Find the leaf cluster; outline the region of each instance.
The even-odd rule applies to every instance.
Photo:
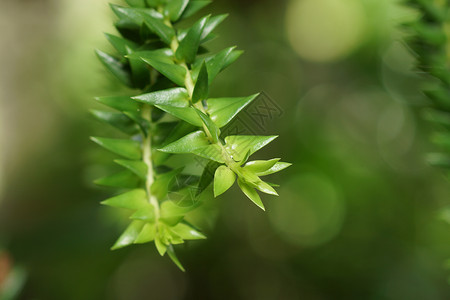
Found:
[[[428,161],[433,165],[446,168],[450,168],[450,33],[449,29],[450,24],[449,5],[448,1],[438,1],[410,0],[409,3],[421,12],[421,18],[407,25],[413,32],[413,36],[409,39],[409,44],[416,55],[417,61],[417,68],[424,74],[430,75],[431,79],[427,84],[424,90],[425,95],[431,100],[431,104],[424,112],[424,117],[434,125],[435,130],[432,136],[432,140],[439,148],[441,152],[428,154]]]
[[[265,209],[257,191],[277,196],[274,185],[264,181],[260,178],[282,170],[291,165],[277,159],[249,161],[251,155],[274,140],[277,136],[259,136],[243,135],[225,136],[220,130],[258,96],[209,98],[210,87],[217,75],[235,61],[243,52],[230,47],[216,53],[209,53],[204,44],[215,37],[214,30],[227,16],[223,15],[202,17],[187,28],[181,28],[178,22],[192,16],[207,5],[210,1],[184,0],[127,0],[128,6],[110,5],[117,18],[115,25],[120,35],[105,34],[107,38],[116,51],[110,54],[97,50],[97,55],[102,64],[123,84],[134,91],[130,96],[100,97],[96,100],[115,111],[92,111],[93,116],[127,134],[129,139],[119,139],[92,137],[93,142],[120,156],[115,162],[122,167],[124,171],[96,180],[97,184],[121,189],[122,193],[101,203],[105,205],[131,210],[130,224],[116,242],[112,249],[154,241],[160,255],[167,253],[178,266],[183,269],[175,255],[173,246],[189,240],[204,239],[204,235],[186,220],[186,215],[201,204],[196,197],[213,182],[214,196],[222,195],[237,181],[242,192],[259,207]],[[172,166],[169,162],[172,157],[181,154],[187,154],[198,157],[207,162],[200,177],[184,171],[185,165]]]

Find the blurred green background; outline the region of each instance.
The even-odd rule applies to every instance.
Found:
[[[426,152],[434,150],[428,139],[429,126],[420,119],[421,108],[428,103],[419,92],[423,78],[413,73],[414,58],[402,41],[407,33],[399,29],[401,23],[416,17],[417,13],[396,0],[216,0],[204,13],[231,13],[219,30],[220,38],[208,44],[213,51],[235,44],[246,53],[216,81],[213,93],[222,96],[244,96],[262,90],[282,108],[282,116],[275,116],[264,127],[265,134],[281,135],[260,157],[280,157],[294,165],[271,180],[281,184],[280,198],[264,197],[267,212],[263,213],[234,190],[217,199],[210,198],[201,213],[209,216],[199,225],[210,238],[179,248],[178,253],[188,272],[182,273],[165,257],[161,259],[152,245],[137,246],[114,252],[108,250],[123,228],[116,211],[100,206],[99,202],[111,193],[91,184],[110,157],[88,140],[89,135],[112,135],[104,126],[90,118],[87,111],[94,106],[93,96],[115,95],[118,84],[95,59],[94,48],[110,49],[102,32],[115,32],[112,25],[114,18],[105,0],[0,0],[0,283],[5,291],[3,299],[57,299],[115,299],[120,300],[157,299],[428,299],[450,299],[449,270],[445,264],[450,255],[450,236],[449,183],[440,171],[427,166],[423,159]]]

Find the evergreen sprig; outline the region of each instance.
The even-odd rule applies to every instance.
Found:
[[[439,152],[429,154],[427,159],[430,164],[448,169],[450,166],[450,17],[449,12],[450,6],[447,0],[434,1],[424,0],[410,0],[409,3],[418,10],[422,16],[412,23],[408,24],[408,28],[414,32],[409,40],[409,44],[416,55],[418,68],[422,73],[430,78],[427,82],[424,91],[427,98],[431,100],[430,105],[424,110],[424,117],[433,124],[435,129],[432,135],[432,141],[439,147]]]
[[[97,50],[97,56],[103,64],[121,83],[137,92],[129,96],[117,96],[96,98],[99,102],[118,111],[92,111],[96,118],[115,127],[130,136],[129,140],[93,137],[93,141],[108,150],[121,156],[116,163],[124,168],[122,172],[96,180],[99,185],[125,189],[123,193],[101,202],[105,205],[132,210],[131,223],[111,249],[117,249],[133,244],[139,244],[153,241],[162,257],[166,252],[179,268],[184,269],[175,255],[173,246],[188,240],[205,239],[204,235],[185,219],[186,215],[199,206],[198,195],[212,183],[215,197],[227,191],[236,181],[245,195],[264,211],[264,206],[257,191],[273,195],[278,195],[273,186],[259,178],[286,169],[290,165],[277,159],[248,161],[251,155],[274,140],[278,136],[263,136],[241,135],[224,136],[220,130],[259,95],[245,97],[209,98],[210,85],[217,75],[236,60],[243,52],[231,47],[214,54],[209,53],[202,45],[215,37],[213,31],[228,15],[203,16],[189,28],[179,28],[178,22],[192,16],[211,1],[183,0],[127,0],[129,7],[110,5],[118,20],[115,25],[121,36],[106,34],[108,40],[116,50],[114,56]],[[192,154],[207,160],[202,176],[194,176],[184,171],[185,163],[173,164],[173,155]]]

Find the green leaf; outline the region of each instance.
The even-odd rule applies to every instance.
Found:
[[[431,137],[432,142],[444,148],[445,149],[450,149],[450,134],[449,134],[446,132],[435,132]]]
[[[210,185],[213,180],[216,169],[220,166],[220,164],[214,161],[209,161],[206,165],[200,178],[198,186],[196,195],[198,196],[199,195]]]
[[[164,201],[161,205],[160,213],[161,217],[161,221],[162,221],[169,225],[173,226],[180,222],[184,217],[186,214],[192,211],[197,208],[200,204],[200,202],[193,203],[192,205],[186,206],[181,206],[177,205],[174,201],[167,200],[169,201]]]
[[[95,184],[103,186],[111,187],[132,188],[136,188],[139,186],[140,182],[139,178],[134,174],[128,171],[124,171],[124,172],[117,173],[113,175],[103,177],[94,181]]]
[[[176,52],[176,56],[178,60],[183,60],[188,64],[194,61],[197,54],[200,43],[202,33],[205,26],[210,16],[206,16],[195,23],[189,30],[184,38],[180,41],[179,46]]]
[[[130,98],[132,97],[124,96],[114,96],[110,97],[96,97],[95,100],[105,105],[115,109],[122,112],[126,111],[129,112],[137,113],[140,107],[139,108],[139,103],[138,103]]]
[[[197,131],[187,135],[176,141],[166,146],[159,150],[163,152],[174,153],[190,153],[194,150],[208,145],[210,144],[203,131]]]
[[[142,59],[131,57],[128,58],[131,70],[131,75],[133,86],[133,87],[143,89],[146,87],[150,79],[150,71],[146,63],[141,60]],[[129,54],[133,53],[133,50],[127,46],[126,48],[127,52],[127,54]]]
[[[243,158],[243,159],[239,161],[239,165],[241,165],[247,162],[247,161],[251,154],[250,150],[248,150],[244,157]]]
[[[435,105],[446,110],[450,110],[450,97],[449,99],[450,90],[446,88],[446,89],[439,87],[434,86],[430,88],[423,91],[426,96],[432,100]]]
[[[155,245],[159,254],[163,257],[167,250],[167,245],[162,242],[161,238],[157,235],[155,238]]]
[[[219,163],[224,163],[223,155],[222,150],[219,145],[215,144],[211,145],[195,149],[191,152],[197,155],[208,159],[213,160]]]
[[[142,179],[146,180],[147,172],[147,166],[142,160],[136,161],[138,160],[115,160],[113,161],[131,171]]]
[[[430,165],[440,167],[446,168],[450,168],[450,158],[448,154],[440,153],[430,153],[426,155],[426,160]]]
[[[105,33],[105,35],[108,40],[111,44],[118,52],[120,55],[124,56],[128,54],[127,47],[133,49],[137,49],[139,45],[134,42],[121,37],[116,36],[111,34]]]
[[[423,115],[426,120],[435,124],[438,125],[442,126],[446,128],[450,128],[450,113],[445,111],[442,111],[435,109],[430,108],[423,111]]]
[[[157,105],[155,106],[166,112],[197,127],[202,127],[203,125],[202,119],[200,117],[197,113],[195,109],[191,107],[182,108],[164,105]]]
[[[291,163],[281,162],[277,162],[274,166],[267,170],[262,172],[257,172],[256,175],[261,176],[269,175],[280,171],[283,170],[292,165]]]
[[[241,180],[238,179],[238,184],[240,188],[247,197],[254,203],[263,210],[265,210],[265,208],[262,202],[260,197],[254,188],[253,188]]]
[[[106,53],[99,50],[96,50],[96,54],[99,59],[104,66],[117,78],[124,84],[127,86],[131,87],[132,85],[131,77],[128,66],[116,58],[107,54]]]
[[[133,221],[126,229],[116,242],[111,249],[112,250],[116,250],[127,246],[133,243],[138,236],[140,232],[144,226],[145,223],[140,221]]]
[[[178,205],[173,201],[164,201],[161,205],[161,217],[162,217],[183,216],[190,212],[198,207],[200,203],[198,202],[188,206],[182,206]]]
[[[245,181],[248,185],[261,191],[267,194],[278,196],[278,194],[272,186],[272,185],[261,180],[256,174],[252,173],[245,169],[241,172],[240,177],[241,175],[241,180]]]
[[[166,77],[172,81],[176,84],[180,86],[184,86],[185,79],[186,73],[186,69],[180,66],[175,64],[168,58],[163,56],[162,52],[148,51],[144,53],[140,53],[140,58]]]
[[[185,174],[180,174],[176,177],[176,181],[171,187],[173,192],[169,195],[169,199],[173,201],[178,205],[182,207],[188,207],[195,203],[199,202],[195,196],[195,190],[194,183],[197,183],[199,178],[198,176]],[[180,182],[184,180],[184,181],[188,183]]]
[[[137,96],[131,98],[137,100],[144,103],[154,105],[164,105],[168,106],[184,108],[189,106],[189,97],[187,92],[185,88],[173,88],[165,90],[157,91]]]
[[[239,58],[240,55],[242,55],[243,51],[234,50],[237,47],[230,47],[223,50],[215,55],[210,59],[206,62],[208,70],[209,76],[209,83],[211,83],[219,73]]]
[[[138,209],[130,218],[134,220],[139,220],[147,222],[155,222],[155,210],[153,206],[149,203],[143,207]]]
[[[186,135],[193,132],[192,131],[197,128],[188,123],[180,121],[173,122],[163,122],[159,123],[155,126],[154,135],[155,138],[158,137],[158,141],[160,141],[159,146],[165,146],[171,143],[176,141]]]
[[[127,134],[132,135],[136,134],[138,132],[138,128],[134,121],[122,113],[113,112],[109,112],[96,110],[90,110],[92,116],[93,116],[98,120],[106,123],[118,129]]]
[[[234,184],[236,177],[235,173],[230,169],[226,166],[221,166],[216,170],[214,178],[214,196],[216,197],[224,193],[225,192]]]
[[[101,204],[113,207],[135,210],[139,209],[147,205],[148,203],[146,191],[142,189],[135,189],[119,195],[105,200],[101,202]]]
[[[278,196],[278,194],[272,186],[267,183],[263,181],[259,181],[256,186],[256,188],[262,192],[266,193],[267,194]]]
[[[141,13],[141,14],[146,25],[155,33],[160,37],[163,42],[170,45],[175,34],[174,29],[168,26],[164,23],[164,16],[160,13],[151,9]]]
[[[169,18],[172,22],[176,22],[181,16],[189,3],[189,0],[171,0],[165,5],[164,10],[164,15],[169,17]]]
[[[153,241],[155,239],[156,233],[156,227],[155,223],[146,223],[135,240],[134,241],[135,244],[142,244]]]
[[[199,53],[204,54],[208,53],[209,51],[204,52],[203,48],[204,49],[207,50],[207,48],[201,45],[203,44],[212,40],[216,38],[217,38],[218,35],[214,33],[210,33],[207,37],[201,40],[201,44],[200,48],[199,49]]]
[[[133,28],[140,27],[143,22],[156,34],[167,44],[170,44],[173,37],[174,37],[175,33],[174,29],[168,26],[164,22],[164,18],[162,14],[153,9],[143,8],[122,7],[115,5],[111,5],[112,8],[115,14],[120,18],[120,22],[123,27],[124,23],[127,27]]]
[[[146,48],[153,49],[158,48],[161,46],[162,42],[161,42],[159,37],[148,27],[146,23],[142,23],[140,27],[138,35],[136,32],[136,36],[139,36],[139,43],[142,43],[142,41],[146,41],[144,45],[141,46],[141,48]]]
[[[127,55],[127,57],[130,57],[143,59],[154,60],[162,62],[168,64],[174,64],[173,55],[173,51],[169,48],[162,48],[160,49],[152,50],[140,51],[136,51]]]
[[[177,175],[181,172],[182,168],[178,169],[176,169],[165,173],[163,174],[157,175],[151,187],[151,191],[152,195],[153,196],[159,199],[162,199],[167,195],[169,186],[173,180],[174,180],[176,175]]]
[[[129,159],[136,160],[141,159],[141,147],[139,142],[131,140],[116,139],[106,138],[95,137],[91,137],[91,140],[108,150],[112,152],[122,156]]]
[[[185,174],[179,174],[176,178],[175,182],[174,183],[171,187],[171,191],[176,192],[177,192],[177,196],[185,198],[189,198],[194,199],[195,197],[193,196],[195,187],[194,186],[198,184],[200,177],[200,176]]]
[[[262,136],[242,135],[237,136],[229,136],[225,138],[226,148],[232,154],[235,161],[241,161],[245,156],[248,151],[250,151],[250,155],[254,153],[265,146],[278,137],[279,136]]]
[[[199,102],[197,101],[205,100],[208,96],[209,92],[208,71],[205,63],[203,63],[194,88],[193,93],[192,99],[194,103]]]
[[[445,44],[447,40],[445,32],[440,26],[424,24],[425,23],[416,22],[416,23],[412,25],[412,26],[422,41],[432,45],[435,47],[439,47]]]
[[[201,40],[202,43],[214,29],[228,17],[228,14],[221,14],[223,15],[219,15],[209,18],[209,19],[202,32],[200,40]]]
[[[142,41],[139,30],[140,26],[134,22],[125,20],[120,20],[114,24],[118,32],[125,38],[134,42],[139,43]]]
[[[145,8],[146,6],[145,0],[126,0],[126,1],[130,6],[134,7],[138,7]]]
[[[219,141],[220,131],[219,129],[209,116],[205,114],[201,111],[197,109],[196,108],[196,113],[199,115],[202,120],[203,123],[206,127],[209,132],[210,135],[215,143],[216,143]]]
[[[169,244],[175,245],[178,244],[183,244],[184,242],[184,240],[178,235],[170,229],[168,228],[166,232],[167,233],[167,237]]]
[[[169,245],[167,248],[167,252],[170,258],[181,271],[185,272],[185,270],[184,268],[176,256],[175,252],[172,245]]]
[[[280,159],[278,158],[273,158],[275,159],[267,160],[257,160],[249,162],[245,164],[244,169],[248,170],[256,174],[257,173],[261,173],[266,171],[273,167]]]
[[[110,6],[113,11],[120,20],[119,22],[123,25],[125,25],[129,28],[136,28],[140,26],[143,21],[143,19],[140,13],[141,9],[134,8],[128,7],[124,7],[112,4],[110,4]]]
[[[205,236],[201,233],[190,226],[186,224],[182,223],[180,223],[170,229],[174,232],[184,240],[193,240],[206,239],[206,236]]]
[[[204,1],[191,0],[185,10],[183,14],[182,13],[182,18],[187,18],[193,15],[199,11],[203,8],[210,4],[213,1],[208,0]]]
[[[156,7],[155,8],[161,5],[166,5],[168,0],[145,0],[148,6],[152,7]]]
[[[125,115],[129,118],[135,122],[135,123],[141,130],[144,134],[146,136],[148,135],[148,131],[151,125],[150,124],[149,120],[147,120],[141,117],[140,114],[139,114],[132,112],[124,112],[124,116]]]
[[[211,118],[218,127],[220,128],[224,126],[230,122],[236,115],[256,98],[260,94],[256,94],[248,97],[232,98],[212,98],[207,100],[207,110]]]
[[[200,71],[200,70],[204,60],[207,66],[209,78],[209,84],[211,84],[217,75],[235,61],[242,55],[243,51],[239,50],[235,50],[235,46],[225,49],[215,54],[209,55],[203,58],[200,58],[195,61],[192,67],[192,79],[196,80]]]

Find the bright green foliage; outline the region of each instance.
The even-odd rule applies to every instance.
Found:
[[[235,61],[243,52],[231,47],[214,54],[205,53],[204,43],[214,38],[213,31],[228,15],[204,16],[188,28],[180,28],[178,22],[191,16],[207,5],[210,1],[180,0],[127,0],[129,7],[110,5],[117,18],[116,27],[120,35],[105,34],[108,40],[117,52],[111,55],[97,50],[97,56],[105,67],[125,86],[134,89],[130,96],[99,97],[95,99],[114,111],[91,111],[95,118],[116,128],[127,135],[130,139],[92,138],[98,145],[122,157],[113,161],[123,168],[122,172],[98,179],[97,184],[121,189],[120,194],[106,200],[101,204],[130,210],[130,224],[111,249],[117,249],[133,244],[153,242],[161,255],[167,254],[180,269],[184,270],[175,253],[173,246],[189,240],[205,239],[204,235],[186,220],[187,215],[200,205],[197,197],[213,182],[214,196],[218,196],[230,189],[236,180],[243,193],[260,208],[265,208],[257,191],[278,196],[272,185],[259,178],[282,170],[291,165],[275,159],[264,161],[247,161],[251,155],[274,140],[277,136],[224,136],[220,130],[259,95],[240,97],[209,98],[211,84],[218,74]],[[207,160],[201,177],[186,173],[183,165],[168,167],[167,160],[177,154],[190,154]]]
[[[435,132],[432,136],[432,140],[440,149],[440,153],[433,153],[428,156],[428,162],[439,167],[449,168],[450,154],[450,42],[450,5],[447,0],[437,1],[409,0],[412,5],[420,10],[421,18],[407,26],[415,32],[409,42],[418,60],[417,67],[425,74],[430,75],[430,80],[424,91],[425,95],[431,100],[430,107],[424,111],[424,117],[433,124],[435,128]]]
[[[223,166],[218,167],[215,173],[214,180],[214,196],[216,197],[224,193],[225,192],[234,184],[236,177],[235,173],[225,165],[221,165]]]

